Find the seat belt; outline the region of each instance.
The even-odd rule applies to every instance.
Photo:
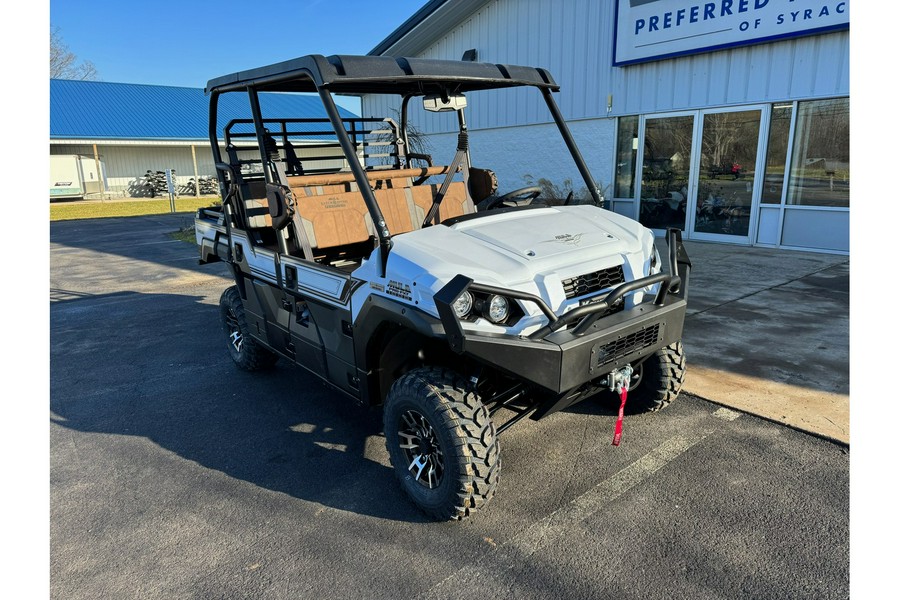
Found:
[[[294,175],[304,175],[304,170],[302,164],[299,159],[293,146],[287,139],[284,140],[285,160],[289,171]]]
[[[458,142],[457,151],[450,166],[447,174],[423,222],[422,227],[430,225],[435,219],[438,213],[440,205],[448,190],[454,176],[462,164],[464,182],[468,183],[468,164],[465,160],[468,150],[468,135],[467,131],[461,131],[458,136]]]
[[[310,261],[314,261],[314,256],[309,238],[297,208],[293,193],[287,183],[287,177],[284,168],[284,163],[280,160],[271,160],[271,163],[281,185],[294,228],[295,234],[299,242],[305,258]]]

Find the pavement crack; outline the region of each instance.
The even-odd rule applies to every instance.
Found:
[[[823,418],[827,421],[833,425],[843,433],[846,433],[845,429],[826,416],[822,415]]]
[[[76,461],[81,465],[85,464],[82,459],[76,438],[73,431],[70,430],[69,433],[70,442],[73,449]]]

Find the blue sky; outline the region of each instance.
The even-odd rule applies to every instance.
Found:
[[[157,0],[153,2],[130,2],[54,0],[50,4],[50,25],[56,27],[69,48],[79,59],[92,61],[102,81],[200,87],[213,77],[309,54],[365,54],[425,4],[428,0],[268,0],[264,2],[225,0]]]

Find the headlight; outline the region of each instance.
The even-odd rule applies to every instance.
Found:
[[[472,323],[482,318],[492,323],[506,327],[513,327],[525,314],[521,306],[510,298],[502,294],[494,294],[487,292],[465,290],[451,305],[457,319]]]
[[[503,322],[509,316],[509,302],[504,296],[492,295],[488,300],[486,315],[491,322],[498,323]]]
[[[473,298],[470,292],[466,291],[451,305],[457,317],[461,319],[467,316],[471,311],[473,304]]]

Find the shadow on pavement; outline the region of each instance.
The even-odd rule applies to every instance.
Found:
[[[221,265],[206,266],[197,264],[199,256],[196,245],[187,242],[176,240],[170,237],[175,232],[193,226],[194,213],[171,213],[169,214],[56,221],[50,223],[50,244],[77,249],[89,250],[94,252],[184,269],[188,269],[205,274],[213,274]]]
[[[686,243],[693,264],[683,340],[689,371],[693,365],[716,371],[754,378],[761,384],[771,382],[836,394],[849,394],[849,258],[844,256],[707,243]],[[665,241],[657,240],[657,247],[664,256],[667,249]]]
[[[82,432],[143,437],[189,461],[254,485],[328,507],[391,520],[418,522],[427,521],[402,494],[387,460],[381,433],[380,412],[357,406],[353,401],[323,387],[314,377],[282,361],[268,373],[246,373],[238,370],[227,355],[219,323],[218,306],[202,303],[199,297],[165,294],[122,293],[96,296],[80,293],[75,300],[51,304],[51,423]]]

